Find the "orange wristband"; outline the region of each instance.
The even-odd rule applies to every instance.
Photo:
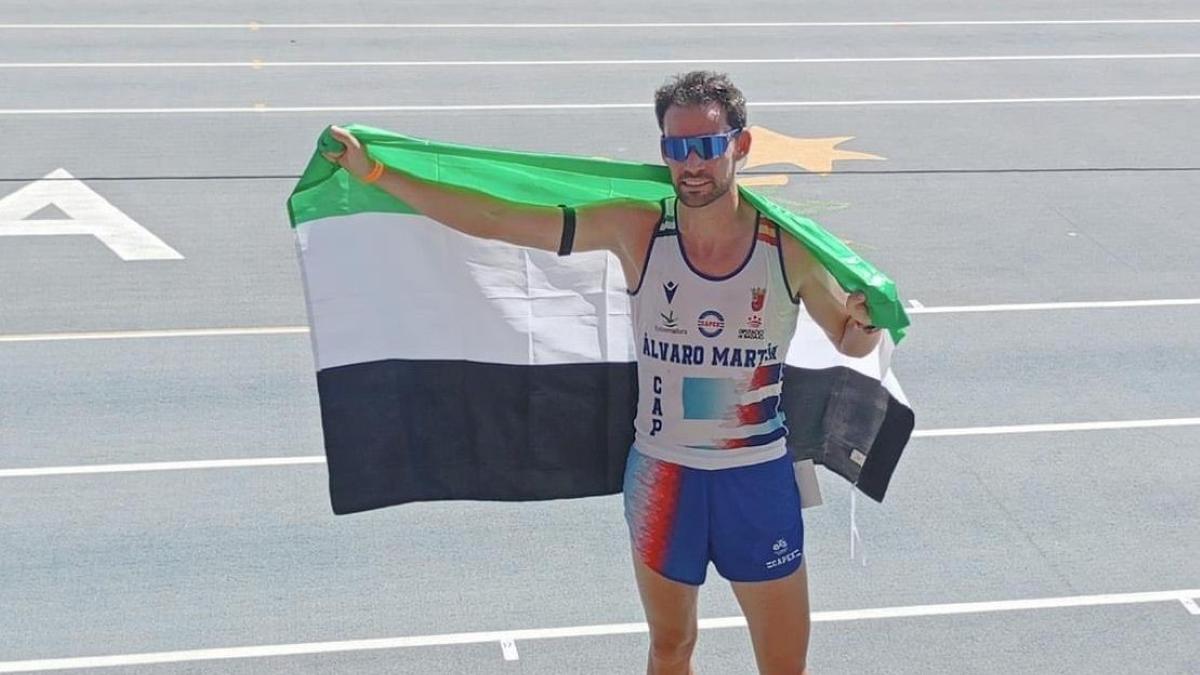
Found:
[[[364,177],[363,181],[368,184],[376,182],[383,175],[385,168],[381,161],[376,160],[374,166],[370,172]]]

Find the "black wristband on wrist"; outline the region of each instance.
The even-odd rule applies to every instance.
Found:
[[[558,253],[559,256],[565,256],[571,253],[573,247],[576,225],[576,216],[574,208],[568,207],[564,205],[559,205],[563,210],[563,225],[562,236]]]

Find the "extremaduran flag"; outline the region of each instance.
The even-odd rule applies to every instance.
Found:
[[[626,456],[632,443],[636,395],[636,365],[629,304],[619,263],[604,251],[564,256],[466,236],[424,217],[384,191],[355,179],[319,154],[338,147],[327,129],[287,204],[298,247],[311,328],[333,511],[345,514],[416,501],[462,499],[513,501],[582,497],[620,492]],[[880,502],[913,427],[913,414],[888,366],[892,347],[903,338],[908,321],[892,282],[821,227],[742,187],[742,196],[807,247],[848,292],[864,291],[875,324],[887,329],[879,349],[861,360],[840,355],[804,312],[787,354],[782,397],[793,458],[825,465]],[[527,204],[579,206],[620,197],[657,202],[674,194],[666,167],[577,157],[511,152],[432,142],[362,126],[348,127],[375,160],[418,177]]]

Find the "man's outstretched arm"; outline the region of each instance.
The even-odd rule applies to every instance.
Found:
[[[469,235],[549,251],[559,251],[564,239],[564,227],[568,226],[563,209],[551,206],[533,206],[512,202],[475,191],[429,182],[403,172],[384,169],[373,184],[406,203],[417,211],[451,228]],[[628,227],[653,216],[644,204],[616,201],[579,210],[575,215],[571,251],[610,250],[622,257],[630,253]],[[325,158],[341,166],[357,179],[364,180],[376,166],[359,141],[345,129],[333,126],[330,133],[347,148],[340,154],[325,153]]]
[[[781,238],[784,261],[784,274],[811,317],[822,328],[838,351],[848,356],[859,357],[865,356],[875,349],[881,338],[880,331],[870,325],[869,311],[864,294],[858,293],[848,295],[825,268],[793,237],[784,234]]]

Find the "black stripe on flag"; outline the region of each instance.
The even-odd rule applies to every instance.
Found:
[[[544,365],[512,365],[453,360],[386,360],[323,369],[317,373],[333,512],[342,515],[416,501],[455,500],[528,501],[605,495],[621,492],[625,460],[632,442],[637,393],[636,364],[627,362]],[[874,500],[882,501],[891,476],[913,428],[913,412],[892,397],[879,381],[846,367],[811,370],[787,366],[782,397],[793,457],[810,458],[848,479]]]

